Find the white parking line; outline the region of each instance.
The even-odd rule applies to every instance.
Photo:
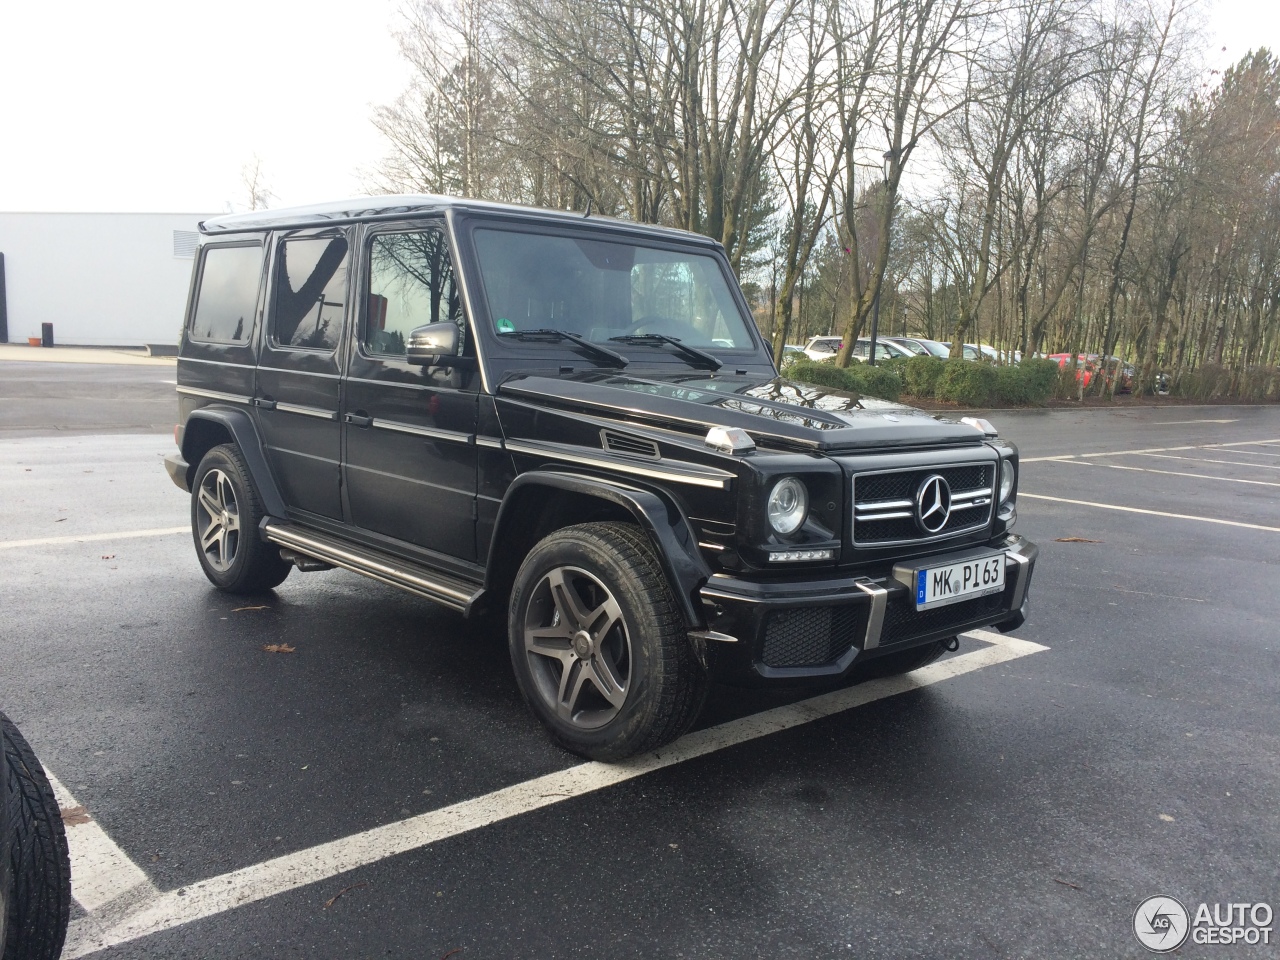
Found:
[[[1183,457],[1167,454],[1144,453],[1138,455],[1155,458],[1178,460],[1193,462],[1203,462],[1224,465],[1233,465],[1257,469],[1280,469],[1280,464],[1264,464],[1235,461],[1228,461],[1208,458],[1194,457]]]
[[[1238,419],[1193,419],[1195,420],[1171,421],[1149,421],[1143,424],[1143,426],[1184,425],[1205,423],[1220,424],[1225,424],[1238,422]]]
[[[190,526],[180,526],[108,533],[73,535],[21,540],[0,541],[0,550],[77,543],[91,542],[173,535],[190,531]]]
[[[163,893],[118,921],[104,925],[93,916],[72,926],[63,956],[68,960],[230,910],[347,872],[415,849],[630,780],[661,769],[898,694],[926,687],[970,672],[1049,649],[1039,644],[977,629],[964,635],[990,644],[984,648],[936,663],[907,675],[868,682],[694,732],[666,748],[617,764],[588,762],[398,822],[392,823]]]
[[[1021,458],[1019,463],[1048,462],[1053,461],[1151,453],[1159,453],[1218,448],[1232,448],[1255,445],[1270,445],[1280,443],[1280,438],[1271,440],[1257,440],[1195,445],[1189,445],[1131,450],[1094,452],[1076,454],[1072,453],[1028,458]]]
[[[1222,477],[1179,471],[1171,471],[1114,464],[1088,462],[1077,460],[1063,459],[1054,462],[1074,465],[1087,466],[1094,468],[1106,468],[1119,470],[1186,477],[1202,480],[1280,487],[1280,482],[1275,482],[1226,477]]]
[[[1269,526],[1238,521],[1182,514],[1110,504],[1019,492],[1019,498],[1033,499],[1110,510],[1217,524],[1264,531],[1280,533],[1280,527]]]

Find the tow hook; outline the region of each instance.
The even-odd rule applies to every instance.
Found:
[[[959,640],[958,636],[953,636],[942,641],[944,648],[950,652],[955,652],[959,647]]]

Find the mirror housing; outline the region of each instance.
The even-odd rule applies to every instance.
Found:
[[[458,356],[459,334],[457,325],[451,322],[438,322],[416,328],[411,331],[406,342],[406,361],[412,364],[432,366],[448,364]]]

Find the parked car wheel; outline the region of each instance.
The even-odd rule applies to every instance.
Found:
[[[9,883],[8,891],[0,890],[0,902],[7,908],[0,920],[0,957],[4,960],[54,960],[61,952],[69,920],[71,899],[70,864],[66,835],[58,804],[41,765],[29,745],[6,716],[0,712],[0,734],[5,772],[0,828],[8,830],[8,861],[6,871],[0,871],[0,881]]]
[[[954,649],[954,638],[936,641],[932,643],[880,656],[866,663],[857,673],[857,679],[861,680],[894,676],[922,668],[936,661],[949,649]]]
[[[517,573],[509,609],[509,646],[516,677],[527,703],[555,740],[570,751],[595,760],[614,761],[658,747],[681,736],[693,722],[705,699],[708,681],[692,650],[682,618],[648,539],[636,525],[622,523],[589,523],[558,530],[534,546]]]
[[[292,566],[280,557],[279,548],[262,541],[257,531],[264,513],[261,502],[239,449],[233,444],[222,444],[209,450],[199,464],[192,487],[191,520],[193,537],[198,557],[208,579],[221,590],[239,594],[255,593],[274,588],[288,576]]]

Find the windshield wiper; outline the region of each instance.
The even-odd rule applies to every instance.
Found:
[[[639,344],[652,343],[665,343],[674,347],[688,358],[698,360],[708,366],[713,371],[720,369],[724,364],[717,357],[710,353],[683,343],[678,338],[663,334],[649,333],[610,337],[610,341]]]
[[[539,329],[499,332],[499,336],[510,337],[523,341],[532,341],[547,340],[572,342],[597,359],[611,364],[619,368],[625,367],[629,362],[628,358],[617,352],[589,340],[577,334],[555,329],[544,328]]]

